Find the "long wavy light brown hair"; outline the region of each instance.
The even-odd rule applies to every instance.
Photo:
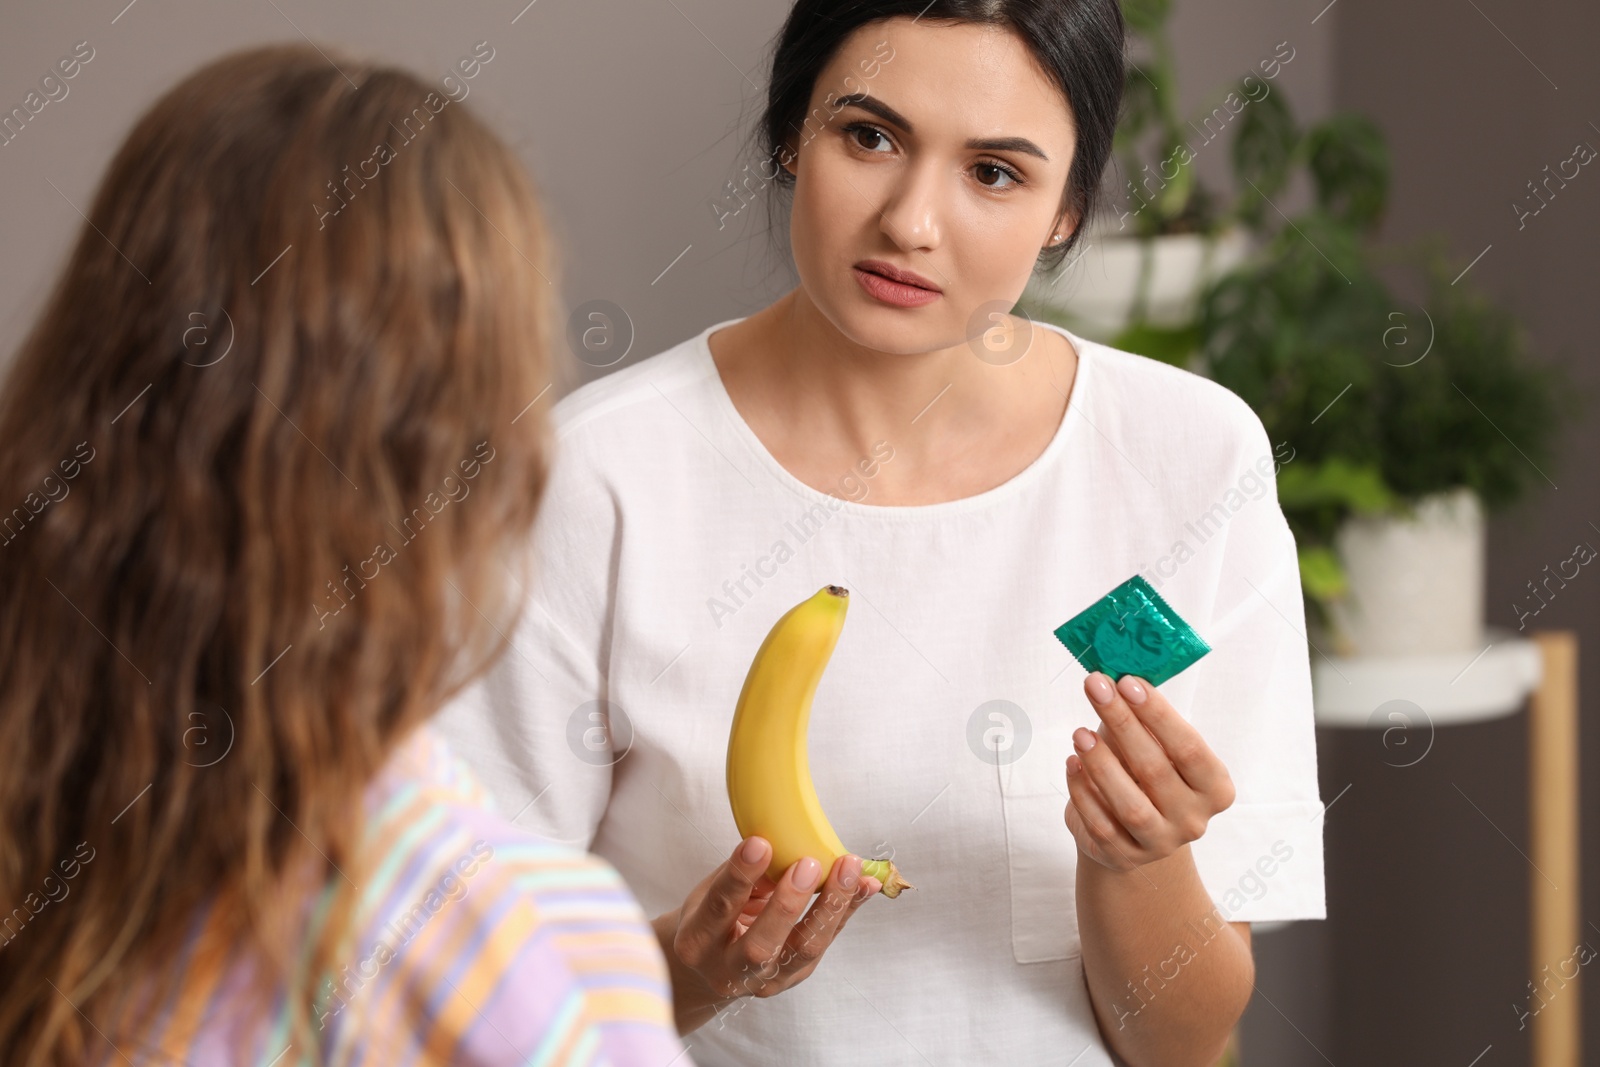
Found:
[[[170,991],[193,917],[219,908],[236,945],[260,954],[263,998],[289,991],[297,1054],[316,1055],[309,1020],[317,976],[332,972],[352,911],[362,792],[400,741],[504,650],[552,443],[546,417],[555,343],[553,258],[533,185],[509,150],[459,103],[410,73],[296,45],[252,50],[217,60],[175,86],[142,117],[113,160],[48,305],[18,351],[0,399],[0,909],[0,1061],[10,1064],[78,1063],[110,1053],[98,1032],[133,987]],[[301,944],[307,898],[333,885],[333,906],[314,947]]]

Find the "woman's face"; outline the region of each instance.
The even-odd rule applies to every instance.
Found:
[[[807,122],[790,143],[796,183],[791,228],[792,247],[804,293],[846,338],[877,351],[911,353],[954,347],[993,323],[983,315],[1010,310],[1055,232],[1070,236],[1072,221],[1059,215],[1076,139],[1067,102],[1012,31],[992,26],[923,22],[901,17],[861,27],[847,41],[814,84]],[[916,273],[937,291],[897,288],[870,271],[871,262]]]

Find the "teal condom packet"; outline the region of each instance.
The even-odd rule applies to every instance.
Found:
[[[1098,601],[1054,630],[1055,635],[1088,672],[1101,671],[1114,681],[1130,673],[1157,686],[1181,672],[1211,650],[1209,645],[1176,613],[1144,578],[1136,574],[1116,587]]]

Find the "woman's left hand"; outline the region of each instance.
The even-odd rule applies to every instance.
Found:
[[[1115,685],[1102,673],[1094,672],[1085,680],[1085,691],[1103,721],[1098,732],[1081,727],[1073,733],[1076,754],[1067,756],[1067,780],[1070,797],[1064,816],[1081,852],[1111,870],[1125,871],[1166,858],[1203,835],[1210,818],[1231,806],[1236,794],[1226,767],[1197,732],[1152,685],[1126,674]]]

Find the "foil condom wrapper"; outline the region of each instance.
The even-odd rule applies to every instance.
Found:
[[[1108,594],[1054,630],[1055,635],[1088,672],[1101,671],[1114,681],[1129,673],[1154,685],[1159,685],[1187,668],[1211,650],[1209,645],[1178,615],[1143,577],[1135,575],[1111,590]]]

